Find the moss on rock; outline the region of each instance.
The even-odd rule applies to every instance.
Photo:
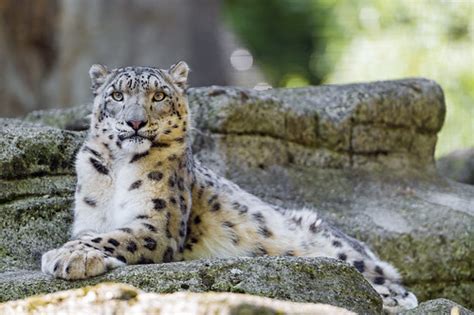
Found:
[[[132,285],[148,292],[169,293],[180,291],[205,292],[209,291],[243,293],[299,302],[323,303],[342,307],[358,313],[377,314],[381,313],[381,299],[367,281],[352,267],[338,261],[326,258],[274,257],[260,257],[219,260],[206,260],[152,265],[132,266],[117,269],[103,276],[81,281],[69,281],[54,279],[38,272],[15,272],[5,273],[0,279],[0,301],[19,299],[33,294],[48,293],[71,288],[77,288],[106,281],[116,281]]]
[[[15,179],[28,176],[39,176],[45,174],[73,174],[74,155],[80,144],[85,139],[80,134],[72,132],[24,122],[12,119],[0,119],[0,147],[2,148],[0,152],[0,179]]]

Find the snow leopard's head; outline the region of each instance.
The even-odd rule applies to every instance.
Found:
[[[109,70],[104,65],[93,65],[89,72],[92,83],[92,89],[95,96],[93,114],[91,125],[91,136],[104,139],[109,142],[113,142],[118,148],[133,153],[139,153],[147,151],[150,147],[164,145],[174,141],[183,142],[188,128],[188,107],[185,92],[189,69],[186,63],[181,61],[166,70],[149,67],[128,67]]]

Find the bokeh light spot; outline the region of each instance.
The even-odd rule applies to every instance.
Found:
[[[240,71],[244,71],[248,70],[252,67],[253,63],[253,58],[249,51],[245,49],[237,49],[232,52],[232,53],[230,57],[230,61],[232,66],[237,70]]]

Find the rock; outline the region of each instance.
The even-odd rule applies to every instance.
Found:
[[[54,279],[37,271],[4,273],[0,280],[0,301],[16,299],[34,294],[53,292],[64,289],[75,288],[107,281],[118,281],[136,286],[148,292],[167,293],[185,290],[196,292],[205,292],[209,291],[243,293],[299,302],[323,303],[343,307],[358,313],[377,314],[381,312],[381,299],[367,281],[352,267],[336,260],[325,258],[277,257],[258,257],[221,260],[207,260],[163,264],[130,266],[117,269],[103,276],[81,281],[67,281]]]
[[[163,315],[186,314],[192,315],[219,314],[251,315],[294,314],[322,315],[326,314],[343,315],[356,314],[342,308],[324,304],[296,303],[247,295],[228,293],[194,293],[184,292],[162,295],[163,294],[146,293],[131,286],[122,284],[105,283],[91,287],[66,291],[0,304],[0,313],[5,314],[26,315],[30,314],[49,313],[74,314],[159,314]]]
[[[190,90],[189,97],[195,120],[195,127],[211,139],[209,146],[214,146],[230,167],[244,165],[250,166],[271,165],[335,168],[395,169],[399,171],[417,168],[427,171],[433,171],[433,153],[437,133],[443,124],[445,108],[442,90],[434,82],[421,79],[334,86],[311,87],[291,90],[281,89],[259,92],[240,89],[215,87]]]
[[[432,81],[420,79],[379,82],[372,84],[360,84],[260,91],[232,88],[217,87],[189,89],[189,99],[196,128],[202,132],[196,136],[201,140],[197,142],[198,152],[203,141],[210,137],[209,142],[232,147],[236,145],[245,148],[245,152],[232,152],[233,160],[227,162],[231,166],[243,161],[248,166],[257,166],[261,164],[294,165],[337,168],[352,167],[372,169],[377,166],[384,168],[404,169],[420,167],[433,170],[433,153],[437,133],[443,124],[445,113],[444,97],[441,88]],[[72,109],[60,110],[36,111],[26,116],[26,120],[69,130],[86,130],[88,121],[84,119],[90,112],[91,105],[83,105]],[[264,144],[263,148],[247,148],[246,145]],[[221,155],[225,153],[225,147],[217,149]],[[278,156],[266,151],[278,150]],[[255,154],[254,150],[263,150],[263,154]]]
[[[440,174],[458,182],[467,184],[474,185],[474,147],[469,149],[457,150],[449,154],[438,159],[436,163]]]
[[[440,299],[431,300],[420,304],[417,308],[410,310],[404,311],[399,315],[414,315],[437,314],[465,315],[470,315],[474,314],[473,312],[465,308],[460,305],[449,300],[440,298]]]
[[[25,116],[25,121],[36,122],[41,123],[53,127],[67,130],[78,131],[84,131],[88,130],[90,122],[90,117],[89,117],[92,108],[92,104],[86,104],[66,109],[39,110],[32,112]]]
[[[73,174],[74,156],[76,151],[84,139],[83,136],[75,133],[54,128],[46,128],[36,124],[25,123],[19,120],[0,118],[1,129],[0,130],[0,146],[2,149],[0,152],[0,178],[5,179],[19,178],[29,176],[56,175]]]
[[[0,119],[0,170],[0,237],[3,241],[0,245],[0,271],[9,270],[19,267],[27,267],[36,266],[42,252],[66,240],[71,220],[69,209],[72,202],[75,183],[74,168],[73,169],[75,153],[85,138],[83,134],[57,129],[11,119]]]
[[[197,156],[212,169],[236,182],[247,190],[272,203],[291,208],[310,207],[348,234],[366,242],[384,259],[392,263],[400,270],[407,285],[422,300],[444,297],[473,308],[470,296],[474,296],[473,270],[474,254],[474,188],[447,180],[437,174],[433,156],[437,134],[443,123],[445,108],[442,90],[436,83],[422,78],[374,83],[272,90],[260,92],[235,88],[212,87],[189,90],[190,105],[194,116],[194,149]],[[30,171],[22,165],[22,178],[15,178],[10,171],[0,176],[0,194],[4,194],[0,204],[0,238],[5,240],[0,246],[0,271],[38,270],[40,252],[59,245],[67,239],[66,232],[72,219],[70,211],[74,182],[72,168],[49,169],[35,160],[24,162],[24,156],[16,151],[15,143],[28,136],[20,126],[16,129],[1,127],[3,146],[0,169],[11,169],[12,161],[18,161],[42,172]],[[68,140],[65,152],[75,152],[84,134],[51,128],[51,112],[33,113],[35,126],[44,125],[44,133]],[[45,150],[54,142],[57,146],[64,142],[38,137],[35,150]],[[21,288],[26,280],[16,273],[0,275]],[[67,153],[59,164],[71,163]],[[60,120],[68,115],[55,112]]]

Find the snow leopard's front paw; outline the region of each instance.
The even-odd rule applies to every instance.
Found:
[[[42,257],[41,268],[44,273],[52,275],[55,277],[69,280],[84,279],[96,276],[104,273],[108,270],[114,268],[124,265],[124,263],[113,257],[107,256],[104,253],[97,249],[86,245],[80,241],[71,241],[59,248],[48,251]]]

